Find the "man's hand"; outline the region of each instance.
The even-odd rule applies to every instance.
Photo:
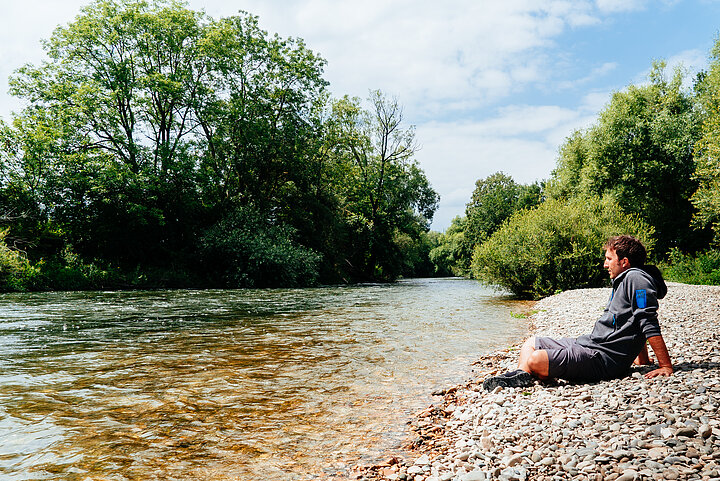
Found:
[[[661,335],[649,337],[648,340],[657,358],[659,368],[650,372],[645,374],[645,378],[653,378],[659,376],[670,376],[673,372],[672,364],[664,341]]]
[[[661,367],[657,369],[650,372],[646,373],[644,377],[648,379],[653,378],[659,376],[663,376],[667,377],[671,376],[674,372],[672,367]]]

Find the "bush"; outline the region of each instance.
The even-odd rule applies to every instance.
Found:
[[[275,224],[256,210],[249,207],[242,207],[235,210],[211,228],[207,230],[201,241],[201,250],[202,260],[209,272],[216,273],[227,287],[284,287],[316,284],[321,256],[314,251],[294,242],[295,230],[290,226],[282,224]]]
[[[720,285],[720,250],[710,250],[699,253],[695,256],[685,254],[676,248],[671,250],[669,260],[669,265],[664,267],[664,274],[668,280],[689,284]]]
[[[0,292],[24,291],[28,290],[29,285],[34,274],[34,270],[26,258],[21,253],[10,248],[5,244],[4,240],[7,234],[8,230],[0,230]]]
[[[565,203],[557,200],[548,200],[535,209],[522,211],[516,214],[484,243],[476,247],[472,263],[472,274],[485,283],[501,286],[519,297],[536,299],[567,289],[602,286],[606,281],[608,276],[602,268],[604,257],[603,244],[611,235],[628,234],[641,238],[650,252],[653,245],[652,237],[653,229],[643,222],[622,213],[617,204],[609,198],[577,198]]]

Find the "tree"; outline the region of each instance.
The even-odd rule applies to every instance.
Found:
[[[611,101],[601,113],[597,123],[586,131],[573,134],[562,147],[557,167],[548,186],[548,195],[562,200],[578,195],[593,196],[612,196],[624,212],[637,215],[656,229],[658,254],[664,255],[673,246],[688,248],[703,246],[705,239],[689,227],[694,210],[688,198],[697,188],[697,182],[693,177],[695,166],[692,158],[693,148],[699,136],[699,124],[692,97],[682,89],[682,74],[677,70],[671,80],[665,79],[665,63],[653,64],[648,85],[630,86],[627,90],[613,94]]]
[[[699,186],[690,199],[697,210],[694,219],[695,225],[702,227],[711,226],[714,232],[716,242],[720,242],[720,39],[717,39],[711,54],[712,62],[708,71],[701,76],[696,86],[698,105],[704,120],[702,126],[702,135],[696,146],[694,157],[696,168],[694,178]]]
[[[342,98],[333,104],[333,126],[337,143],[335,153],[337,161],[342,165],[339,192],[351,231],[353,247],[348,260],[367,278],[391,279],[401,271],[399,246],[394,240],[400,234],[405,234],[416,240],[426,230],[437,206],[438,197],[414,159],[416,148],[414,127],[403,127],[403,111],[397,99],[388,98],[379,91],[373,91],[370,96],[371,110],[367,112],[361,108],[359,99]]]
[[[12,92],[31,103],[14,121],[14,155],[27,170],[42,171],[41,181],[33,188],[38,206],[45,206],[45,214],[62,228],[71,244],[87,259],[101,259],[131,268],[146,264],[194,263],[193,248],[199,233],[241,206],[250,206],[282,221],[293,222],[292,214],[306,205],[297,202],[312,177],[312,126],[309,112],[327,84],[321,77],[324,60],[305,48],[303,41],[270,36],[259,28],[257,18],[245,13],[217,21],[176,1],[99,0],[89,5],[75,21],[56,30],[46,45],[49,60],[38,66],[24,66],[12,80]]]
[[[478,180],[470,202],[466,207],[467,222],[465,232],[465,237],[471,245],[478,245],[488,238],[514,213],[519,210],[536,206],[541,200],[541,190],[539,184],[527,185],[519,185],[509,176],[500,171],[483,179]]]
[[[444,233],[440,235],[436,246],[430,252],[429,256],[435,267],[436,272],[446,275],[465,276],[470,275],[470,264],[474,245],[467,239],[466,235],[467,217],[456,216],[451,222],[451,224]]]

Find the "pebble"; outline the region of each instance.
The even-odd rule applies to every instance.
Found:
[[[484,378],[515,368],[519,346],[483,356],[476,364],[476,377],[448,391],[422,423],[413,422],[417,436],[411,446],[415,454],[404,470],[410,479],[433,481],[537,480],[572,479],[627,481],[639,479],[681,479],[716,480],[720,471],[720,355],[720,287],[668,283],[669,290],[658,311],[661,327],[675,370],[673,376],[645,379],[644,374],[652,370],[653,366],[633,367],[631,375],[621,379],[587,384],[573,384],[562,381],[539,383],[529,388],[508,388],[485,392],[481,386]],[[555,337],[573,337],[590,332],[595,321],[601,314],[609,294],[609,289],[581,289],[560,293],[537,302],[530,320],[534,334]],[[365,479],[383,479],[380,474],[364,471]]]

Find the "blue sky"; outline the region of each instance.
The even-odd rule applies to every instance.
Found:
[[[708,54],[720,30],[720,0],[452,0],[443,2],[420,0],[366,0],[362,2],[338,0],[189,0],[189,6],[217,18],[234,14],[241,9],[258,15],[263,29],[304,39],[308,47],[327,58],[326,76],[333,94],[367,97],[369,89],[379,89],[398,98],[405,108],[405,121],[417,127],[417,139],[422,148],[416,156],[442,200],[432,228],[444,231],[454,216],[463,214],[476,180],[501,170],[523,184],[548,178],[555,165],[559,145],[575,130],[590,126],[613,92],[644,81],[653,60],[664,59],[672,66],[683,64],[691,77],[708,63]],[[49,37],[56,26],[73,20],[87,0],[26,0],[0,4],[0,117],[7,120],[21,105],[7,95],[7,77],[23,63],[38,63],[43,57],[40,40]]]

